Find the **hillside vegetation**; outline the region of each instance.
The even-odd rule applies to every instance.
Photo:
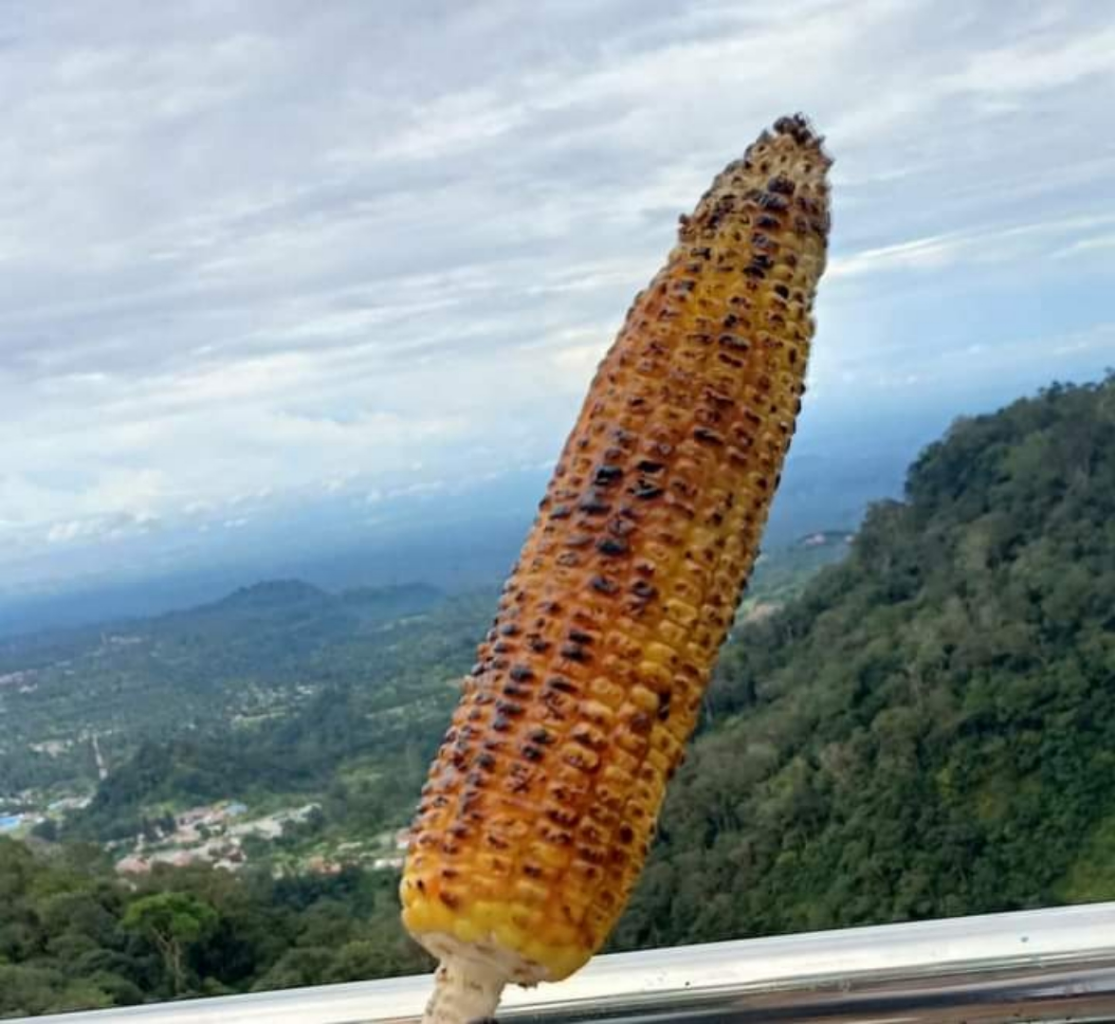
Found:
[[[741,625],[724,653],[689,760],[671,786],[657,844],[612,948],[632,948],[1115,897],[1115,379],[1090,387],[1054,387],[997,414],[960,422],[910,468],[906,500],[875,505],[844,559],[766,603],[787,603]],[[350,867],[333,876],[273,878],[265,860],[234,874],[203,868],[159,868],[135,884],[116,881],[95,846],[0,842],[0,1014],[342,980],[415,970],[425,964],[398,927],[394,872]],[[162,745],[150,738],[102,783],[91,806],[69,819],[63,833],[100,838],[136,827],[160,805],[270,787],[318,795],[323,809],[309,829],[360,832],[401,821],[455,695],[446,682],[463,667],[491,602],[479,596],[424,613],[362,634],[363,640],[316,647],[318,689],[294,710],[247,729],[207,724]]]
[[[436,589],[419,584],[331,594],[299,581],[272,581],[240,589],[221,601],[151,619],[111,623],[100,627],[32,635],[0,642],[0,718],[7,726],[0,734],[0,798],[33,787],[70,787],[84,782],[90,786],[98,779],[90,742],[96,736],[108,770],[121,768],[145,740],[160,746],[171,736],[253,726],[297,713],[325,688],[338,683],[377,687],[381,705],[410,700],[408,666],[415,661],[414,648],[428,649],[426,618],[444,599]],[[450,609],[442,634],[452,635],[462,612]]]
[[[957,423],[945,439],[926,450],[909,472],[906,501],[874,506],[843,564],[824,570],[783,613],[746,629],[723,657],[709,727],[671,788],[656,853],[616,941],[627,947],[1030,907],[1115,897],[1115,380],[1096,387],[1056,387],[995,414]]]
[[[78,845],[38,858],[25,845],[0,836],[0,1017],[126,1005],[190,995],[211,995],[420,972],[430,968],[430,960],[405,935],[398,921],[397,880],[390,874],[351,870],[329,877],[309,876],[275,879],[263,871],[237,875],[213,869],[166,869],[127,885],[115,880],[94,849]]]

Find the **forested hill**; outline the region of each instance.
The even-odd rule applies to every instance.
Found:
[[[272,580],[240,588],[218,602],[155,617],[0,639],[0,815],[7,800],[34,790],[42,803],[83,791],[98,778],[90,739],[96,736],[104,767],[114,772],[125,765],[144,741],[163,751],[168,738],[189,732],[204,735],[233,723],[245,726],[295,714],[324,688],[337,683],[381,684],[381,696],[389,689],[405,689],[402,666],[410,656],[404,645],[425,640],[426,621],[447,603],[444,594],[422,583],[328,593],[298,580]]]
[[[825,570],[780,614],[747,628],[725,655],[711,702],[712,721],[672,787],[656,853],[617,940],[624,947],[988,911],[1115,897],[1115,377],[1100,386],[1054,388],[993,415],[961,422],[919,459],[909,472],[906,501],[875,506],[843,564]]]

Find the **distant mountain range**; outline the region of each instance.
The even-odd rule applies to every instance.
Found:
[[[84,551],[84,561],[65,551],[56,556],[60,582],[36,591],[16,587],[0,572],[0,637],[49,628],[73,627],[113,618],[144,617],[213,601],[250,579],[298,578],[332,592],[358,586],[380,587],[421,579],[449,593],[460,593],[502,577],[516,558],[546,483],[547,471],[536,466],[469,489],[402,498],[374,506],[375,522],[371,522],[365,492],[317,495],[312,502],[292,508],[263,506],[251,510],[250,522],[220,541],[194,537],[176,562],[168,563],[162,548],[171,543],[172,530],[98,551]],[[791,454],[765,537],[768,549],[786,548],[801,536],[823,529],[855,529],[870,501],[900,495],[906,466],[948,421],[945,413],[919,414],[904,410],[883,425],[846,415],[840,423],[806,430]],[[80,576],[80,565],[104,562],[96,575]]]

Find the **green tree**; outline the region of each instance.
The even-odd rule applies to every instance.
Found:
[[[189,894],[177,892],[166,892],[143,897],[130,905],[123,919],[124,928],[148,938],[158,950],[170,979],[173,993],[178,996],[186,990],[187,956],[191,948],[202,942],[215,932],[220,918],[212,906]]]

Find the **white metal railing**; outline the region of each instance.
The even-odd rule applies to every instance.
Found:
[[[1115,1021],[1115,902],[1064,908],[853,929],[602,956],[566,982],[533,990],[508,989],[499,1017],[548,1024],[589,1020],[655,1024],[767,1024],[1000,1024]],[[407,1024],[419,1018],[431,986],[429,977],[405,978],[34,1018],[47,1024]]]

